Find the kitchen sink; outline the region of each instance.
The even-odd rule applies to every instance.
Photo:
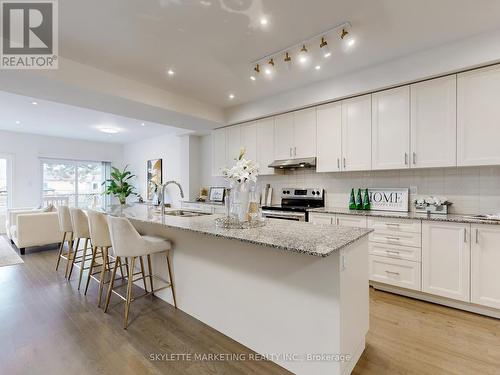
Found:
[[[165,215],[169,216],[188,217],[193,217],[210,215],[212,214],[198,211],[178,210],[171,210],[169,211],[165,211]]]

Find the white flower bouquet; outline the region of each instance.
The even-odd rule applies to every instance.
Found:
[[[414,202],[417,212],[421,212],[442,213],[447,213],[447,209],[452,203],[445,197],[428,196],[426,197],[421,197],[415,200]]]
[[[229,168],[224,168],[222,172],[226,180],[234,184],[244,184],[248,182],[252,182],[255,183],[259,174],[259,165],[255,161],[249,160],[245,158],[246,150],[242,148],[236,161],[235,165]]]

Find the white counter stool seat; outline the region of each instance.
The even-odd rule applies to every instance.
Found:
[[[84,294],[86,295],[89,287],[91,278],[99,283],[98,300],[98,306],[100,306],[102,298],[102,292],[105,284],[109,283],[106,279],[112,263],[110,253],[110,248],[112,247],[106,215],[96,211],[88,210],[87,215],[88,219],[90,236],[92,245],[92,257],[87,278],[85,290]],[[100,267],[100,270],[94,272],[96,267]],[[98,261],[99,257],[101,260],[100,264]]]
[[[75,266],[80,269],[78,285],[78,291],[80,289],[83,271],[90,268],[90,265],[86,266],[87,262],[92,259],[92,252],[87,253],[87,250],[89,250],[90,234],[89,224],[87,216],[83,210],[78,208],[70,208],[70,213],[73,229],[73,234],[76,241],[68,277],[70,280],[72,273],[74,265]],[[84,244],[83,249],[79,249],[80,241],[84,239]]]
[[[167,288],[171,288],[172,295],[175,308],[177,308],[176,299],[169,257],[169,251],[172,247],[170,241],[160,237],[144,235],[140,235],[128,219],[120,217],[113,217],[109,216],[108,221],[110,232],[111,240],[116,258],[116,262],[113,268],[113,272],[107,293],[104,312],[106,312],[110,301],[111,293],[115,294],[125,301],[124,330],[128,325],[128,320],[130,305],[135,298],[151,295],[160,290]],[[137,257],[142,262],[142,257],[147,257],[148,263],[148,275],[150,282],[151,292],[146,291],[143,295],[134,298],[132,294],[133,283],[141,279],[134,280],[134,267]],[[123,259],[131,258],[127,270],[128,274],[127,291],[125,297],[112,288],[114,288],[114,276]],[[164,253],[166,257],[169,281],[164,280],[153,274],[150,255]],[[161,280],[166,285],[154,290],[153,278]]]
[[[67,260],[66,266],[65,277],[68,277],[69,264],[71,260],[72,251],[73,247],[73,229],[69,207],[63,205],[58,207],[58,214],[59,226],[60,230],[63,234],[62,240],[60,244],[56,266],[56,270],[57,272],[61,259]],[[68,244],[68,252],[64,254],[64,247],[66,241]]]

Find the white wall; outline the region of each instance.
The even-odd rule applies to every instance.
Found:
[[[135,183],[137,190],[147,200],[147,161],[151,159],[157,159],[161,157],[163,165],[163,182],[171,180],[177,181],[182,185],[185,195],[185,199],[194,198],[198,195],[199,183],[198,159],[199,137],[186,135],[182,136],[170,135],[166,135],[136,142],[130,143],[124,145],[124,164],[129,164],[133,174],[138,175]],[[174,207],[178,207],[181,199],[178,188],[174,185],[167,186],[166,202],[171,203]]]
[[[227,123],[232,124],[312,105],[335,100],[392,86],[454,72],[476,66],[500,61],[500,31],[482,34],[414,54],[346,75],[326,80],[249,103],[230,108],[226,111]]]
[[[0,154],[7,154],[12,157],[12,196],[11,201],[13,207],[34,207],[40,203],[41,191],[41,169],[40,158],[53,158],[98,161],[109,161],[114,165],[121,167],[123,149],[122,145],[100,142],[94,142],[37,135],[4,131],[0,131]]]
[[[318,187],[326,190],[326,205],[334,207],[348,207],[350,188],[381,187],[404,187],[417,186],[417,195],[436,195],[445,196],[452,201],[451,212],[471,214],[480,213],[495,213],[500,212],[500,166],[489,166],[487,167],[464,167],[384,171],[325,173],[317,173],[313,170],[287,171],[283,175],[259,176],[259,187],[269,183],[273,188],[273,203],[280,203],[279,191],[284,187],[300,187],[307,188]],[[211,176],[211,160],[212,153],[210,136],[204,136],[201,142],[200,168],[205,172],[201,175],[201,185],[206,186],[226,184],[223,178]],[[415,195],[411,195],[409,199],[414,200]]]

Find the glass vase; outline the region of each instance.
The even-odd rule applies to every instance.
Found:
[[[250,188],[248,183],[242,183],[240,184],[232,184],[231,188],[230,203],[230,216],[236,219],[241,223],[249,221],[248,214],[250,199]]]

